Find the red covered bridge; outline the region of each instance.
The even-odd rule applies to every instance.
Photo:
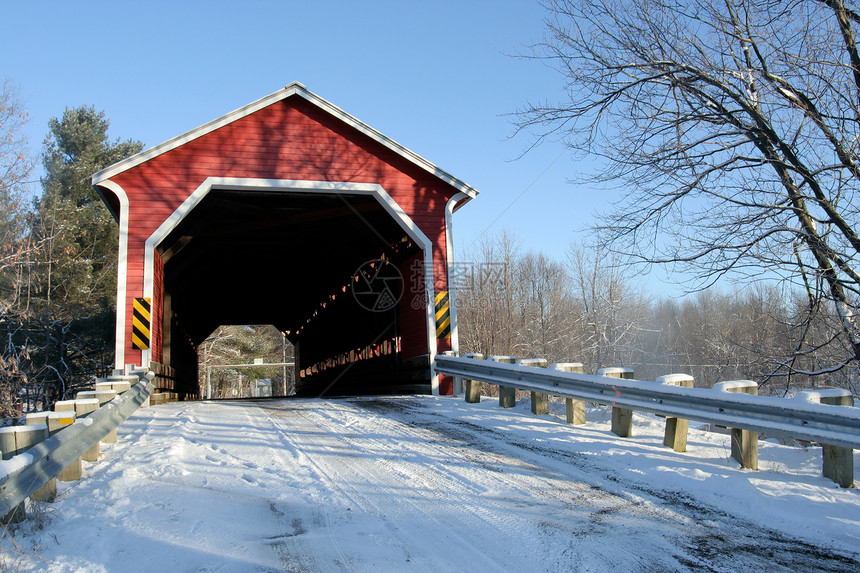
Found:
[[[100,171],[91,178],[120,226],[116,340],[116,365],[160,363],[174,371],[176,392],[197,395],[197,347],[221,324],[274,324],[296,346],[297,391],[313,392],[336,383],[338,392],[359,392],[382,386],[393,388],[418,385],[435,393],[451,393],[451,383],[431,372],[434,354],[457,347],[456,316],[448,281],[452,263],[451,214],[478,194],[474,189],[295,82],[280,91]]]

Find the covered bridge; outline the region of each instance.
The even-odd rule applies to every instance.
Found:
[[[173,389],[183,395],[197,394],[197,347],[221,324],[274,324],[295,346],[299,393],[317,392],[336,384],[336,392],[347,393],[416,385],[434,393],[451,393],[451,382],[432,373],[434,355],[457,347],[456,315],[448,281],[452,263],[451,214],[478,194],[474,189],[295,82],[277,92],[98,172],[91,179],[119,224],[119,250],[115,365],[159,363],[173,372]]]

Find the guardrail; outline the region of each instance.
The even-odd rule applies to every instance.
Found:
[[[122,378],[130,382],[139,381],[110,401],[103,402],[99,408],[76,417],[76,411],[61,412],[75,421],[66,425],[42,441],[19,450],[5,464],[13,469],[0,479],[0,516],[8,516],[11,520],[16,513],[20,518],[21,506],[27,498],[47,486],[65,470],[76,465],[81,458],[86,459],[93,449],[97,448],[100,441],[109,441],[115,433],[117,427],[146,402],[152,392],[154,372],[137,370]],[[10,429],[24,428],[27,434],[43,429],[46,434],[50,427],[41,425],[14,427]],[[46,413],[46,420],[53,420],[51,416]]]
[[[670,418],[699,421],[749,432],[766,432],[771,435],[788,437],[840,448],[841,463],[845,464],[845,450],[860,449],[860,408],[850,406],[825,404],[818,393],[802,393],[794,398],[779,398],[740,393],[741,384],[724,383],[717,389],[693,388],[673,385],[674,381],[661,383],[567,371],[487,360],[438,355],[435,362],[435,371],[441,374],[544,394],[613,406],[613,410],[633,410],[647,412]],[[850,464],[850,479],[843,477],[836,481],[847,488],[853,483],[853,460]],[[623,432],[616,430],[616,411],[613,411],[613,431],[623,436]],[[848,468],[836,472],[844,476]]]

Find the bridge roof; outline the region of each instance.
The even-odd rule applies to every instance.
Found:
[[[92,184],[96,185],[113,177],[196,139],[279,101],[295,96],[302,98],[386,147],[400,156],[464,193],[468,198],[458,203],[457,208],[478,195],[477,190],[442,169],[326,100],[311,92],[302,83],[294,82],[280,90],[158,145],[147,149],[114,164],[98,172],[91,177]]]

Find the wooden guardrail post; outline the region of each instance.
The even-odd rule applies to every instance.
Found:
[[[831,479],[842,487],[847,488],[853,487],[854,477],[853,449],[823,444],[822,443],[823,466],[823,475]],[[836,395],[822,395],[820,399],[822,404],[841,406],[854,406],[854,399],[850,392],[846,390]]]
[[[853,449],[825,444],[822,443],[822,475],[832,480],[844,488],[851,488],[854,484],[854,462]],[[798,393],[797,398],[810,402],[838,406],[854,406],[854,397],[849,390],[840,388],[828,388],[815,391],[807,391]]]
[[[740,463],[742,468],[758,470],[758,440],[759,432],[754,431],[731,428],[731,447],[732,457]],[[720,391],[753,395],[758,395],[758,385],[755,381],[747,380],[736,380],[732,381],[718,382],[713,388]]]
[[[566,398],[566,423],[576,425],[582,425],[586,423],[586,405],[584,401],[578,400],[571,398]],[[568,372],[579,373],[584,373],[584,364],[577,362],[570,362],[568,363],[557,363],[552,365],[552,369]]]
[[[628,437],[632,436],[632,432],[633,410],[612,405],[611,431],[620,437]],[[634,370],[630,368],[618,367],[599,368],[598,374],[607,377],[623,379],[634,379]]]
[[[139,381],[139,377],[135,375],[114,375],[112,376],[96,378],[95,385],[95,390],[114,390],[118,393],[124,392],[130,389],[131,386]]]
[[[664,445],[668,447],[672,447],[675,452],[685,452],[686,450],[689,424],[689,420],[672,417],[666,417],[666,421],[664,435]],[[657,377],[656,382],[661,384],[691,388],[694,386],[694,378],[688,374],[670,374]]]
[[[49,434],[52,435],[75,422],[76,414],[74,410],[68,410],[66,411],[59,411],[49,412],[47,418],[47,423]],[[82,469],[81,458],[78,458],[57,474],[57,480],[67,482],[80,480],[82,476]]]
[[[22,426],[13,426],[0,428],[0,450],[3,460],[8,460],[44,440],[48,437],[48,426],[43,424],[35,424]],[[23,521],[26,515],[25,510],[25,501],[21,503],[0,519],[0,525],[4,526],[10,523],[19,523]]]
[[[95,411],[99,408],[100,404],[97,398],[84,398],[74,400],[74,406],[77,419],[85,416]],[[91,449],[84,453],[82,457],[83,460],[89,462],[96,462],[100,456],[100,444],[98,441]]]
[[[465,401],[468,403],[479,403],[481,396],[481,381],[468,380],[464,380],[465,389]],[[480,360],[484,359],[484,355],[480,353],[466,353],[465,358]]]
[[[463,382],[462,378],[458,376],[453,376],[453,395],[457,396],[463,393]],[[458,353],[454,351],[443,351],[441,355],[446,356],[457,357]]]
[[[91,453],[89,450],[86,455],[79,458],[72,464],[63,470],[57,477],[62,481],[75,481],[81,479],[82,475],[82,460],[95,461],[91,459],[87,459],[92,457]],[[72,414],[72,421],[78,416],[77,400],[55,401],[54,408],[54,412],[64,412]],[[92,400],[98,408],[98,400]],[[98,460],[98,449],[95,454],[95,459]]]
[[[531,400],[531,410],[533,414],[538,415],[549,414],[549,394],[533,391],[530,392]],[[534,358],[532,359],[522,359],[517,362],[519,365],[541,368],[548,368],[549,365],[547,360],[543,358]]]
[[[503,408],[510,408],[515,406],[516,402],[516,387],[503,386],[499,385],[499,406]],[[517,359],[513,356],[497,355],[489,357],[489,360],[500,363],[515,364]]]
[[[56,487],[56,478],[53,478],[33,493],[30,497],[33,501],[48,502],[53,501],[56,497],[57,488]],[[45,426],[49,436],[50,434],[47,418],[48,418],[49,411],[38,412],[30,413],[25,416],[25,424],[28,426]]]
[[[76,398],[79,399],[91,399],[96,398],[99,402],[99,406],[112,400],[116,397],[117,393],[115,390],[95,390],[93,391],[82,391],[77,393]],[[117,431],[115,428],[101,440],[101,443],[117,443]]]

